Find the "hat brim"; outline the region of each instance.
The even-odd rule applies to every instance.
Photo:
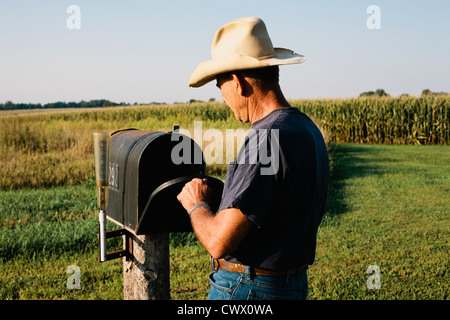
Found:
[[[249,69],[255,69],[278,65],[298,64],[303,63],[307,58],[303,55],[295,53],[291,50],[283,48],[274,48],[275,56],[267,59],[258,60],[258,59],[248,56],[240,55],[234,55],[226,59],[219,59],[206,61],[199,64],[190,77],[189,84],[190,87],[200,87],[215,79],[217,75],[228,72]]]

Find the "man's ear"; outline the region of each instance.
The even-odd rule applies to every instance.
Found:
[[[233,73],[232,76],[233,84],[234,88],[239,95],[247,97],[251,95],[253,93],[253,89],[252,87],[245,77],[241,76],[239,76]]]
[[[244,92],[244,84],[241,78],[235,74],[233,72],[232,77],[232,82],[233,88],[238,94],[242,96]]]

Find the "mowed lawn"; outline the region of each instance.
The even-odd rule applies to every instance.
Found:
[[[331,144],[333,171],[327,206],[327,214],[319,229],[316,262],[309,269],[309,299],[449,299],[450,285],[449,263],[450,233],[450,146],[365,145],[358,144]],[[4,191],[0,193],[0,299],[122,299],[122,260],[115,260],[100,264],[97,260],[95,190],[93,182],[82,186],[56,188],[49,190],[30,190]],[[171,299],[205,299],[209,288],[208,275],[211,271],[207,253],[190,234],[178,234],[171,237]],[[67,288],[67,268],[71,265],[80,266],[81,290]],[[368,289],[367,281],[375,273],[367,273],[369,266],[378,266],[380,289]]]
[[[322,223],[318,236],[318,246],[316,263],[310,268],[310,298],[315,299],[448,299],[450,292],[449,254],[450,246],[450,146],[416,146],[343,144],[332,146],[334,170],[328,203],[329,217]],[[372,274],[367,273],[367,268],[372,265],[378,266],[380,271],[380,289],[368,289],[367,281]]]

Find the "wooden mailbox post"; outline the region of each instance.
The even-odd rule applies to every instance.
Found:
[[[157,233],[150,235],[132,235],[133,247],[133,255],[131,259],[123,258],[123,274],[124,300],[170,300],[170,273],[169,250],[169,233]]]

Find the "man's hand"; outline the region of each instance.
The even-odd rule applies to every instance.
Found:
[[[217,259],[234,252],[243,239],[254,225],[252,221],[245,217],[239,209],[235,208],[230,208],[222,210],[216,214],[208,210],[198,210],[196,214],[191,215],[190,219],[195,233],[199,241],[213,257]],[[186,184],[177,198],[182,204],[184,208],[188,211],[197,204],[204,203],[208,203],[212,196],[212,189],[207,186],[205,178],[203,180],[196,178]]]
[[[184,208],[188,211],[194,206],[201,203],[207,203],[211,200],[212,192],[210,188],[208,187],[206,179],[195,178],[191,181],[185,184],[181,192],[177,197],[178,201],[180,201]]]

